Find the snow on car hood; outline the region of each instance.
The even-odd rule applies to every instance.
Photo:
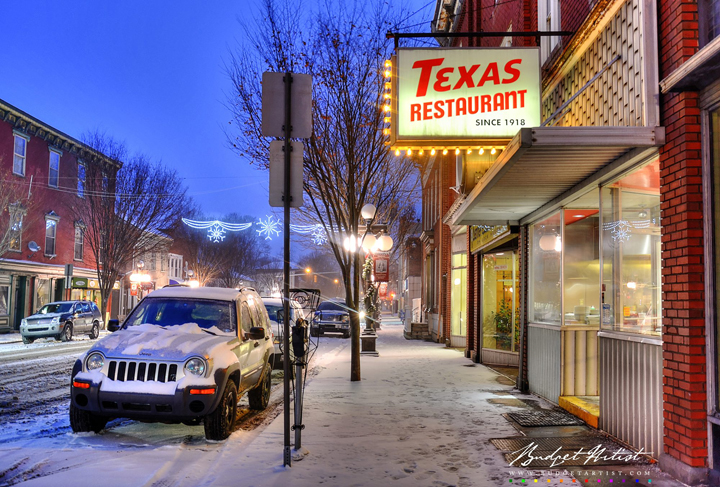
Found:
[[[220,347],[229,351],[230,342],[237,339],[236,333],[223,331],[214,326],[206,331],[194,323],[187,323],[182,325],[162,327],[158,325],[145,324],[122,329],[100,340],[92,349],[102,351],[107,357],[133,357],[137,356],[149,359],[180,360],[190,355],[215,356],[221,351],[213,349]]]
[[[55,317],[59,317],[63,315],[67,315],[72,313],[69,312],[63,312],[59,313],[35,314],[27,317],[26,320],[50,320]]]

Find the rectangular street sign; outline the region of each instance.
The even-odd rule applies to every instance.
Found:
[[[270,143],[269,166],[269,204],[273,207],[284,207],[284,166],[285,162],[284,145],[284,141],[273,141]],[[290,172],[290,191],[291,197],[290,206],[294,208],[298,208],[303,206],[303,154],[304,146],[301,142],[291,141]]]
[[[285,87],[284,78],[287,73],[280,73],[264,72],[262,79],[262,119],[261,128],[263,136],[280,138],[285,137],[284,127],[285,123]],[[307,74],[289,73],[292,77],[291,90],[291,131],[290,136],[294,138],[310,138],[312,133],[312,76]]]

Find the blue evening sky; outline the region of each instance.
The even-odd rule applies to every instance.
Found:
[[[174,168],[185,181],[191,195],[207,215],[217,217],[232,212],[260,217],[271,214],[267,193],[268,177],[266,172],[257,170],[227,147],[224,131],[232,117],[224,103],[231,86],[222,66],[242,38],[237,17],[250,15],[258,1],[202,0],[149,1],[145,0],[100,1],[76,0],[23,2],[3,0],[2,7],[4,49],[0,49],[0,98],[48,124],[78,139],[87,131],[99,129],[126,143],[131,152],[141,152]],[[405,25],[419,24],[412,31],[428,31],[435,4],[429,0],[407,0],[411,12],[420,9]]]

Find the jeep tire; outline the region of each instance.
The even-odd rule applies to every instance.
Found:
[[[22,340],[24,344],[30,344],[34,342],[35,340],[35,338],[25,337],[27,336],[22,336]]]
[[[106,425],[108,421],[108,418],[96,415],[88,411],[77,408],[71,400],[69,414],[71,428],[75,433],[84,432],[90,432],[99,433]]]
[[[206,439],[211,440],[219,441],[227,439],[234,429],[236,419],[238,398],[237,387],[233,380],[228,379],[223,395],[216,409],[204,418],[204,426]]]
[[[269,364],[266,363],[260,383],[254,388],[248,392],[249,405],[252,410],[262,410],[266,409],[269,403],[271,388],[271,368]]]

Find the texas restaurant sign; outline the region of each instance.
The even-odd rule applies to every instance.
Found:
[[[411,147],[472,146],[474,141],[509,140],[523,127],[540,126],[540,73],[539,52],[537,48],[482,48],[414,49],[398,49],[393,68],[391,143],[396,148]]]

